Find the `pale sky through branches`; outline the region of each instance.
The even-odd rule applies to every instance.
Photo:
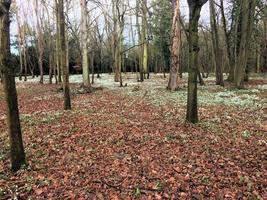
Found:
[[[25,21],[31,25],[29,26],[34,26],[35,22],[35,16],[33,8],[33,1],[31,0],[26,0],[28,1],[22,0],[16,0],[16,2],[18,6],[22,11],[23,9],[23,13],[24,14],[20,13],[20,21],[23,21],[25,18]],[[80,10],[79,4],[79,0],[72,0],[72,6],[73,8],[69,11],[68,15],[70,19],[71,20],[75,21],[79,21],[80,17],[80,13],[79,8]],[[209,23],[209,3],[207,2],[202,9],[201,15],[200,22],[205,23]],[[188,6],[187,0],[181,0],[180,7],[181,11],[181,15],[185,17],[186,20],[188,20],[189,11]],[[16,40],[15,36],[16,36],[18,31],[16,19],[14,18],[11,24],[11,40],[14,41]],[[54,0],[49,0],[45,2],[52,2],[49,4],[53,5]],[[99,10],[95,10],[95,14],[92,15],[99,15]],[[107,5],[110,0],[105,0],[104,4]],[[17,51],[13,48],[11,49],[13,53],[17,53]],[[130,0],[130,3],[135,3],[135,0]],[[99,21],[100,26],[101,24],[101,15]]]

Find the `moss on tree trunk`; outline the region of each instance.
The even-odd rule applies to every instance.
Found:
[[[22,165],[26,163],[25,158],[25,154],[22,140],[22,136],[20,124],[18,104],[16,87],[15,83],[14,70],[13,66],[11,66],[10,55],[11,57],[10,50],[10,21],[9,12],[11,1],[4,0],[0,0],[0,68],[3,73],[3,83],[5,95],[7,106],[7,121],[10,144],[11,167],[14,172],[20,169]]]
[[[199,40],[198,31],[198,24],[200,16],[201,9],[203,5],[208,1],[206,0],[188,0],[189,10],[189,64],[189,69],[188,88],[187,109],[186,121],[193,123],[197,123],[198,121],[198,115],[197,94],[197,87],[198,65],[198,57],[199,49],[198,38]]]

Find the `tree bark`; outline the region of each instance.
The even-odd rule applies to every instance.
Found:
[[[66,110],[70,110],[71,108],[70,87],[69,89],[69,71],[67,63],[68,62],[66,54],[66,39],[65,24],[64,5],[64,0],[58,0],[59,21],[60,22],[59,26],[60,42],[60,61],[61,67],[63,74],[63,82],[64,100],[64,109]]]
[[[59,32],[60,26],[59,28],[60,24],[60,19],[59,12],[58,8],[59,10],[58,2],[59,4],[58,0],[55,0],[56,14],[56,27],[57,31],[56,36],[56,64],[57,68],[56,66],[57,75],[58,79],[57,77],[59,83],[62,83],[62,79],[61,66],[60,49],[60,30]]]
[[[189,42],[188,40],[189,46],[189,70],[188,87],[187,108],[186,120],[189,122],[193,123],[197,123],[198,121],[198,115],[197,94],[197,87],[198,65],[198,57],[199,49],[198,38],[199,40],[198,31],[198,23],[202,6],[208,1],[206,0],[188,0],[189,10]]]
[[[266,6],[264,10],[263,27],[263,36],[262,43],[261,52],[263,56],[262,57],[263,62],[262,63],[261,72],[266,73],[267,71],[267,8]]]
[[[142,47],[143,55],[142,62],[143,60],[142,65],[143,66],[142,69],[143,77],[148,77],[149,72],[148,69],[148,39],[147,41],[148,33],[147,15],[147,0],[142,0],[142,26],[141,33]]]
[[[215,68],[216,74],[216,85],[224,86],[224,83],[222,69],[222,64],[221,59],[222,55],[221,50],[219,46],[219,37],[217,25],[215,10],[214,0],[210,0],[210,19],[212,31],[212,47],[213,51]]]
[[[256,4],[256,0],[242,0],[241,9],[242,20],[241,23],[241,38],[239,51],[236,68],[235,67],[234,81],[236,88],[243,88],[245,73],[245,72],[247,65],[248,58],[249,46],[252,34],[252,32],[254,21],[255,8]]]
[[[222,0],[220,0],[220,6],[222,21],[223,25],[224,37],[226,47],[224,48],[226,48],[226,52],[228,59],[228,67],[230,67],[230,68],[234,66],[234,62],[232,54],[231,56],[230,43],[231,42],[230,39],[229,34],[227,30],[227,23],[225,14],[224,5],[224,1]]]
[[[92,84],[96,83],[95,82],[94,79],[95,81],[94,76],[95,78],[94,65],[94,52],[92,52],[91,55],[91,65],[92,79]]]
[[[37,32],[38,54],[38,61],[40,77],[40,84],[43,84],[44,80],[43,64],[44,50],[44,40],[43,31],[41,30],[39,14],[38,16],[39,7],[38,5],[39,5],[37,0],[35,0],[35,11],[37,23]]]
[[[119,21],[119,17],[117,12],[117,8],[118,0],[112,0],[112,8],[113,26],[112,44],[112,48],[113,66],[113,70],[115,74],[114,79],[115,82],[119,82],[120,81],[119,62],[119,53],[120,55],[119,48],[120,45],[118,29],[119,25],[118,23]]]
[[[230,82],[234,82],[236,65],[237,65],[237,57],[239,52],[240,40],[241,31],[240,30],[241,15],[240,6],[240,0],[235,0],[237,1],[233,1],[233,6],[232,13],[231,17],[233,21],[231,27],[232,30],[233,28],[233,47],[231,52],[230,50],[231,56],[231,64],[229,72],[229,75],[227,79]],[[230,46],[230,43],[229,44]]]
[[[179,78],[178,74],[180,65],[180,48],[181,42],[180,37],[181,39],[180,30],[179,16],[180,14],[180,0],[175,0],[175,5],[173,18],[172,25],[172,38],[171,55],[171,59],[170,74],[169,78],[168,87],[167,88],[172,91],[176,90],[178,87],[178,82]]]
[[[10,50],[10,20],[9,11],[11,3],[11,0],[0,0],[0,70],[3,71],[3,83],[5,95],[7,106],[7,121],[10,144],[11,168],[14,172],[20,169],[22,165],[26,163],[25,159],[25,155],[22,138],[21,128],[20,124],[18,104],[16,87],[14,73],[14,68],[9,64],[11,63],[10,58],[11,55]]]
[[[143,45],[140,45],[138,48],[138,61],[140,77],[140,81],[143,82],[144,80],[144,76],[143,59]],[[140,0],[136,0],[136,25],[137,29],[138,43],[141,44],[142,44],[142,37],[140,25],[139,20],[140,3]]]
[[[86,87],[91,87],[90,80],[89,71],[88,52],[88,44],[87,46],[88,41],[88,37],[87,14],[87,1],[85,0],[81,0],[80,5],[81,3],[81,28],[82,46],[82,59],[83,77],[83,85]]]

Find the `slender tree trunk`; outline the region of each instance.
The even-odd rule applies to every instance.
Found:
[[[103,63],[102,58],[102,53],[103,55],[102,50],[102,35],[100,41],[99,57],[100,59],[98,67],[97,76],[98,79],[101,78],[100,73],[101,70],[102,72],[102,61]]]
[[[21,28],[20,23],[18,19],[18,16],[16,16],[17,23],[18,27],[18,44],[19,42],[18,46],[19,54],[20,65],[19,78],[20,82],[22,80],[23,66],[23,52],[22,48],[23,49],[21,32]]]
[[[20,82],[22,80],[23,66],[23,61],[22,48],[20,44],[19,46],[19,55],[20,65],[19,78]]]
[[[55,0],[56,10],[56,27],[57,31],[56,36],[56,68],[58,80],[59,83],[62,83],[62,79],[61,66],[60,49],[60,30],[59,32],[60,26],[59,28],[60,24],[60,19],[59,12],[58,8],[59,8],[58,4],[58,0]]]
[[[188,88],[187,109],[186,121],[193,123],[197,123],[198,121],[198,115],[197,94],[197,87],[198,65],[198,57],[199,49],[198,38],[199,40],[198,31],[198,23],[202,6],[208,1],[206,0],[188,0],[189,10],[189,39],[188,44],[189,42],[189,69]]]
[[[44,38],[43,33],[41,29],[40,23],[40,19],[38,13],[39,11],[38,0],[35,0],[35,12],[37,23],[37,32],[38,54],[38,61],[40,77],[40,84],[43,84],[44,80],[43,74],[44,76],[43,68],[43,64],[44,48]]]
[[[245,76],[245,72],[247,65],[249,48],[250,40],[251,40],[254,18],[256,2],[256,0],[242,0],[241,9],[242,20],[241,23],[241,36],[240,47],[237,61],[237,65],[235,71],[234,83],[237,88],[243,88],[244,80]]]
[[[123,87],[122,74],[123,60],[124,59],[123,56],[122,52],[123,38],[123,34],[122,36],[123,32],[124,22],[121,22],[120,20],[120,24],[119,28],[120,26],[119,34],[119,38],[118,38],[120,42],[118,44],[118,63],[119,77],[120,87]]]
[[[91,87],[90,81],[89,70],[88,51],[88,44],[87,46],[88,39],[88,35],[87,16],[87,1],[85,0],[81,0],[80,5],[81,3],[81,25],[82,49],[82,59],[83,77],[83,85],[86,87]]]
[[[22,165],[26,164],[25,158],[25,154],[23,145],[21,129],[20,124],[18,104],[16,87],[14,73],[14,68],[10,65],[11,61],[10,44],[10,20],[9,11],[11,3],[11,0],[0,0],[0,61],[1,65],[0,66],[0,70],[3,71],[3,83],[5,95],[7,106],[7,123],[9,135],[10,143],[11,168],[14,172],[20,169]]]
[[[261,58],[260,49],[261,51],[259,43],[258,45],[256,55],[256,68],[255,72],[258,73],[260,72]]]
[[[23,49],[23,58],[24,72],[24,81],[27,81],[28,68],[27,55],[27,49],[28,47],[25,40],[25,47]]]
[[[176,0],[175,3],[174,8],[174,12],[172,24],[172,38],[171,55],[171,59],[170,74],[169,78],[168,87],[167,88],[172,91],[176,90],[178,87],[178,82],[179,78],[178,74],[180,65],[179,66],[180,60],[180,47],[181,43],[180,38],[180,25],[179,21],[180,9],[180,0]]]
[[[226,51],[228,62],[230,68],[234,66],[233,56],[231,55],[230,44],[231,41],[230,40],[229,34],[227,30],[227,24],[224,8],[224,0],[220,0],[220,6],[222,21],[223,25],[224,37],[226,47]]]
[[[144,80],[144,76],[143,59],[143,45],[140,45],[138,48],[138,63],[140,76],[140,80],[139,81],[143,82]],[[140,4],[140,0],[136,0],[136,25],[137,29],[138,43],[141,44],[142,42],[142,37],[140,25],[139,20]]]
[[[210,15],[212,31],[212,44],[213,50],[214,60],[216,75],[216,85],[224,86],[224,83],[222,69],[222,64],[221,60],[222,54],[219,45],[219,37],[217,25],[215,10],[214,0],[210,0]]]
[[[19,53],[20,67],[19,80],[22,80],[23,69],[24,71],[24,81],[27,81],[27,67],[26,54],[26,50],[27,46],[25,41],[26,33],[26,29],[25,24],[21,25],[19,17],[17,11],[16,15],[16,19],[18,28],[18,40],[19,46],[18,44],[19,49]]]
[[[118,1],[116,0],[112,0],[112,7],[113,25],[113,33],[112,37],[113,41],[112,49],[113,61],[113,70],[115,74],[114,79],[115,82],[119,82],[120,80],[119,62],[120,57],[119,54],[120,54],[119,49],[120,44],[119,37],[119,29],[118,31],[119,23],[119,17],[117,11]]]
[[[132,18],[130,15],[130,25],[131,23],[130,30],[130,35],[133,45],[136,45],[136,42],[134,33],[133,29],[134,31],[133,27]],[[135,53],[134,56],[134,68],[136,75],[136,80],[139,81],[138,68],[138,62],[137,64],[138,57],[135,56]]]
[[[122,62],[123,56],[122,52],[121,54],[122,48],[122,43],[123,45],[122,39],[123,41],[122,34],[122,28],[120,25],[120,30],[119,41],[120,41],[118,45],[118,65],[119,77],[120,87],[123,87],[122,74],[122,66],[123,60]]]
[[[92,79],[92,84],[94,84],[94,78],[95,74],[94,69],[94,52],[92,52],[91,55],[91,65]]]
[[[57,59],[58,61],[57,56],[57,50],[55,50],[55,52],[53,56],[53,71],[55,78],[55,83],[58,84],[57,68]]]
[[[53,56],[51,52],[49,54],[49,83],[52,84],[53,74]],[[52,52],[52,49],[51,50]]]
[[[143,73],[143,77],[146,77],[146,75],[148,76],[148,57],[148,39],[147,41],[148,33],[147,15],[147,0],[142,0],[142,27],[141,34],[142,46],[143,56],[142,61],[143,61],[142,65]]]
[[[240,40],[241,31],[240,30],[241,13],[240,8],[240,0],[237,0],[233,2],[233,12],[232,10],[233,26],[234,34],[233,38],[234,42],[233,49],[234,50],[230,51],[231,55],[231,64],[228,78],[226,79],[230,82],[234,82],[236,65],[237,65],[237,56],[239,52]]]
[[[54,62],[53,61],[53,48],[52,41],[52,37],[51,35],[47,36],[50,38],[48,38],[49,42],[48,40],[49,45],[48,43],[49,47],[49,83],[52,84],[53,74],[53,66]]]
[[[63,82],[64,100],[64,109],[66,110],[70,110],[71,108],[70,87],[69,89],[69,70],[67,66],[67,62],[66,49],[67,45],[66,44],[66,37],[65,24],[64,5],[64,0],[58,0],[59,21],[60,22],[59,26],[60,42],[60,58],[61,67],[63,74]]]
[[[262,63],[261,72],[266,73],[267,71],[267,8],[266,6],[264,10],[263,27],[263,35],[261,51],[262,56],[261,60],[262,58]]]
[[[24,81],[27,81],[27,57],[26,50],[27,52],[27,47],[25,39],[26,31],[25,24],[22,28],[19,22],[18,15],[17,17],[19,33],[19,43],[20,65],[20,69],[19,80],[22,80],[22,75],[24,70]]]

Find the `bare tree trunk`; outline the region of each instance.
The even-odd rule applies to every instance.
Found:
[[[57,56],[58,58],[57,50],[58,52],[57,48],[56,46],[56,48],[53,55],[53,72],[55,79],[55,83],[58,84],[58,80],[57,69],[57,64],[58,60]],[[57,40],[56,38],[55,40]]]
[[[49,83],[52,84],[53,74],[53,56],[50,51],[49,56]]]
[[[115,82],[119,82],[120,81],[119,64],[119,53],[120,53],[118,49],[120,45],[118,29],[119,15],[117,12],[118,0],[112,0],[112,8],[113,26],[113,33],[112,37],[113,39],[112,48],[113,62],[113,68],[115,75],[114,80]]]
[[[44,48],[44,38],[43,33],[41,29],[40,23],[40,19],[38,14],[39,10],[39,7],[38,0],[35,0],[35,12],[37,23],[37,29],[38,51],[38,61],[40,76],[40,84],[43,84],[44,81],[43,76],[43,64]]]
[[[131,23],[130,30],[130,35],[132,42],[135,47],[136,43],[134,32],[133,29],[132,17],[130,15],[130,25]],[[134,59],[134,66],[135,70],[134,68],[136,75],[136,80],[139,81],[138,66],[138,62],[137,64],[138,57],[135,56]]]
[[[267,71],[267,8],[266,6],[264,10],[263,27],[263,35],[261,51],[262,57],[262,63],[261,72],[266,73]]]
[[[138,49],[138,62],[140,77],[140,81],[143,82],[144,80],[144,76],[143,59],[143,45],[140,45]],[[142,42],[141,30],[139,20],[140,3],[140,0],[136,0],[136,25],[137,29],[138,43],[141,44]]]
[[[189,68],[188,89],[187,110],[186,120],[189,122],[193,123],[197,123],[198,121],[198,115],[197,94],[197,87],[198,65],[198,57],[199,49],[198,38],[199,40],[198,31],[198,23],[202,6],[208,1],[206,0],[188,0],[189,10],[189,64]]]
[[[70,110],[71,108],[70,87],[69,89],[69,70],[67,66],[67,62],[66,47],[67,49],[66,40],[65,22],[64,7],[64,0],[58,0],[58,4],[59,20],[60,24],[59,25],[60,43],[60,58],[61,67],[63,74],[63,82],[64,100],[64,109],[66,110]]]
[[[142,62],[143,60],[142,67],[143,71],[143,76],[146,77],[146,75],[149,76],[148,67],[148,41],[147,39],[148,35],[148,31],[147,14],[147,0],[142,0],[142,26],[141,33],[142,47],[143,55]]]
[[[176,0],[175,3],[174,8],[174,12],[172,24],[172,38],[171,55],[171,59],[170,74],[169,78],[168,87],[167,88],[172,91],[176,90],[178,87],[178,82],[179,78],[178,74],[180,65],[180,47],[181,43],[180,38],[180,25],[179,21],[180,9],[180,0]]]
[[[22,165],[26,163],[25,159],[25,155],[22,138],[21,128],[20,124],[18,104],[16,87],[14,73],[14,68],[10,64],[11,55],[10,50],[10,20],[9,11],[11,3],[11,0],[0,0],[0,61],[1,65],[0,66],[0,70],[3,71],[3,83],[5,95],[7,106],[7,123],[9,135],[10,143],[11,167],[12,171],[16,171],[20,169]]]
[[[19,80],[22,80],[23,69],[24,71],[24,81],[27,81],[27,69],[26,52],[26,48],[27,48],[25,40],[26,30],[25,24],[21,25],[19,17],[17,11],[16,15],[16,19],[18,28],[18,45],[19,55],[20,65]]]
[[[90,80],[89,71],[88,52],[88,38],[87,13],[88,15],[87,8],[87,1],[85,0],[81,0],[80,5],[81,3],[81,28],[82,46],[82,59],[83,77],[83,85],[86,87],[91,87]]]
[[[240,23],[241,19],[240,6],[240,0],[237,0],[233,2],[233,8],[234,6],[232,13],[233,23],[232,24],[234,32],[234,47],[232,51],[230,51],[231,55],[231,64],[228,78],[226,79],[230,82],[234,82],[235,72],[236,67],[237,63],[237,57],[239,49],[240,41]],[[230,43],[230,39],[229,37],[229,41]],[[229,42],[229,46],[230,48],[230,44]]]
[[[94,67],[94,52],[92,52],[91,55],[91,65],[92,79],[92,84],[94,84],[94,74],[95,76]]]
[[[56,27],[57,31],[56,36],[56,68],[58,80],[59,83],[62,83],[62,79],[61,66],[60,49],[60,30],[59,32],[60,26],[59,28],[60,24],[60,20],[59,11],[58,0],[55,0],[56,12]]]
[[[246,71],[248,57],[249,47],[250,42],[252,33],[254,18],[256,2],[256,0],[243,0],[241,6],[242,21],[241,22],[241,36],[240,47],[237,61],[237,65],[235,71],[235,77],[234,81],[237,88],[243,88],[245,73],[245,69]]]
[[[26,46],[23,48],[23,58],[24,72],[24,81],[27,81],[27,77],[28,69],[27,71],[28,66],[27,57],[27,51],[28,45],[27,47],[26,40],[24,45]]]
[[[212,33],[212,44],[213,50],[214,60],[216,75],[216,85],[224,86],[224,83],[222,69],[222,63],[220,58],[222,57],[221,51],[219,45],[219,37],[217,25],[215,10],[214,0],[210,0],[210,14]]]
[[[23,57],[22,52],[23,54],[22,50],[22,46],[20,44],[19,47],[19,55],[20,65],[19,78],[20,82],[22,80],[23,66]]]
[[[49,34],[48,36],[47,34],[48,46],[48,50],[49,48],[48,54],[49,70],[49,84],[52,84],[53,75],[53,71],[54,67],[53,68],[54,60],[53,62],[54,53],[53,53],[54,51],[53,38],[52,34]],[[45,27],[49,32],[50,33],[52,32],[50,25],[51,20],[50,19],[50,15],[49,10],[46,4],[43,5],[46,11],[47,19],[47,23]]]
[[[233,61],[230,48],[230,41],[229,34],[227,30],[227,23],[225,14],[224,5],[224,1],[222,0],[220,0],[220,6],[222,21],[223,25],[224,37],[225,41],[226,49],[227,58],[229,67],[232,67],[234,65],[233,62]]]

